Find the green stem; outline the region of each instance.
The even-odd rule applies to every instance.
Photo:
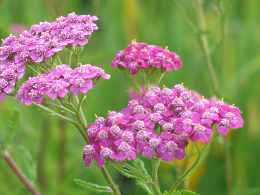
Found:
[[[216,138],[216,134],[214,133],[212,136],[211,142],[204,147],[202,148],[204,149],[200,150],[199,149],[196,144],[194,145],[198,155],[196,159],[193,163],[173,185],[171,186],[170,191],[171,192],[173,192],[177,190],[179,185],[191,175],[204,161],[208,155],[209,152],[212,144],[213,144]]]
[[[215,94],[219,95],[219,89],[218,80],[214,68],[212,60],[210,53],[209,45],[208,41],[207,32],[206,21],[203,6],[203,1],[201,0],[196,0],[197,4],[198,23],[200,29],[199,36],[199,40],[201,47],[203,53],[206,60],[207,65],[210,76],[212,80],[212,86],[215,93]]]
[[[83,97],[80,101],[79,98],[76,96],[75,96],[77,104],[79,116],[81,118],[82,122],[85,127],[87,126],[87,121],[85,117],[85,115],[82,109],[82,104],[85,98]]]
[[[74,124],[76,123],[76,121],[59,113],[43,105],[39,104],[33,104],[44,110],[50,113],[51,114],[52,114],[61,118],[62,119],[71,123]]]
[[[63,63],[62,62],[61,58],[57,55],[57,60],[59,65]]]
[[[74,52],[72,51],[74,50],[70,51],[69,60],[69,65],[72,66],[72,59]]]
[[[114,181],[113,180],[111,176],[105,166],[102,168],[101,167],[101,171],[103,175],[113,191],[113,194],[116,195],[121,195],[121,193],[118,187]]]
[[[75,56],[75,66],[78,66],[80,59],[80,55],[82,51],[82,49],[74,47],[72,49],[72,53],[74,54],[71,54]]]
[[[76,121],[61,114],[43,105],[37,104],[35,104],[35,105],[44,110],[56,116],[57,116],[62,119],[69,122],[74,125],[84,139],[88,144],[88,139],[85,133],[85,129],[84,126],[78,124],[77,121]]]
[[[159,181],[158,174],[159,169],[160,165],[160,159],[155,159],[153,160],[152,161],[152,186],[153,190],[156,195],[160,195],[163,193],[161,193]]]
[[[192,164],[183,174],[184,175],[181,175],[179,179],[171,186],[170,191],[172,192],[176,191],[180,184],[181,185],[187,177],[191,174],[193,170],[195,170],[201,160],[201,153],[196,145],[195,144],[197,152],[198,155],[196,159]]]
[[[74,111],[77,111],[77,118],[78,122],[63,115],[43,105],[38,104],[34,104],[37,106],[42,109],[67,121],[73,124],[88,145],[89,141],[88,138],[85,132],[87,124],[87,122],[83,111],[81,108],[81,100],[80,102],[77,96],[76,99],[77,105],[79,109]],[[113,180],[110,174],[106,168],[105,165],[102,169],[101,167],[101,172],[113,191],[113,194],[116,195],[121,195],[120,191],[118,187]],[[64,104],[63,105],[64,107]]]
[[[37,75],[42,74],[40,72],[35,69],[32,65],[27,65],[29,68],[30,69]]]
[[[157,82],[157,83],[159,86],[161,82],[165,74],[166,73],[161,73]]]
[[[63,110],[68,112],[72,114],[73,115],[77,114],[76,113],[70,109],[65,106],[61,104],[59,105],[54,103],[50,103],[50,105],[52,105]]]
[[[121,195],[121,193],[118,187],[114,181],[112,177],[108,171],[105,166],[99,169],[101,169],[101,172],[109,185],[110,186],[112,190],[114,195]],[[77,129],[78,127],[80,133],[84,139],[87,144],[89,143],[88,137],[86,136],[85,132],[81,130],[82,128],[82,126],[77,126]],[[85,131],[85,128],[84,129]]]
[[[44,73],[44,72],[48,72],[49,71],[47,67],[46,69],[46,64],[41,64],[37,65],[40,70]]]
[[[146,71],[143,71],[143,86],[148,89],[150,84],[149,78]]]
[[[140,85],[135,78],[131,75],[129,74],[131,73],[127,73],[127,75],[130,81],[133,86],[137,91],[141,91],[141,89]]]
[[[83,138],[86,143],[88,144],[89,142],[88,138],[85,132],[85,128],[84,128],[80,125],[79,125],[76,123],[74,124],[76,128],[80,134]]]
[[[210,53],[209,47],[207,33],[206,35],[207,30],[206,25],[206,21],[203,6],[203,0],[196,0],[197,4],[198,20],[199,25],[202,33],[199,33],[199,38],[202,50],[206,59],[210,76],[212,79],[213,91],[214,89],[215,94],[219,96],[220,95],[219,86],[218,80],[215,72],[212,60]],[[226,180],[228,188],[228,193],[231,194],[232,184],[233,179],[232,176],[232,165],[231,167],[232,161],[232,157],[230,153],[230,151],[228,147],[224,147],[225,152],[225,156],[226,172]]]
[[[83,100],[79,101],[78,97],[76,95],[76,101],[78,105],[78,109],[79,108],[77,113],[78,119],[81,125],[81,126],[77,127],[84,130],[82,132],[80,129],[81,134],[86,142],[87,143],[89,143],[88,137],[86,136],[85,129],[87,125],[87,121],[85,117],[84,113],[81,107],[81,101],[85,101]],[[107,170],[105,166],[104,167],[100,169],[102,173],[107,182],[110,186],[113,191],[113,194],[116,195],[121,195],[121,193],[118,187],[114,181],[108,170]]]

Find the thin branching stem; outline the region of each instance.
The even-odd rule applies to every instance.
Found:
[[[201,150],[200,152],[198,148],[195,144],[195,146],[197,153],[197,157],[196,159],[188,169],[187,167],[187,170],[182,174],[184,175],[181,175],[179,179],[172,185],[170,189],[172,189],[169,191],[173,192],[177,190],[178,188],[184,181],[192,172],[198,165],[201,159]]]
[[[81,108],[81,101],[76,97],[77,106],[79,107],[77,116],[78,120],[81,125],[78,125],[77,123],[77,129],[78,127],[81,134],[86,142],[86,143],[90,143],[89,142],[88,138],[85,132],[86,127],[87,125],[87,121],[85,117],[85,115]],[[101,168],[100,168],[103,175],[109,185],[113,191],[113,194],[116,195],[121,195],[121,193],[118,186],[117,186],[109,172],[106,168],[105,166]]]
[[[205,58],[210,76],[212,81],[212,86],[215,94],[218,95],[219,95],[219,85],[217,76],[214,68],[213,63],[210,52],[209,46],[207,33],[208,29],[207,28],[205,16],[203,6],[203,0],[196,0],[197,6],[198,23],[200,31],[199,34],[199,40],[203,54]]]
[[[26,176],[23,172],[17,165],[15,161],[12,157],[10,153],[6,150],[5,150],[3,154],[4,159],[7,164],[25,187],[32,195],[41,195],[41,194],[32,183]]]
[[[181,2],[180,4],[180,0],[176,0],[174,1],[178,9],[178,11],[179,9],[181,14],[182,12],[185,22],[186,20],[186,22],[190,27],[193,33],[199,32],[198,31],[197,27],[192,20],[192,17],[188,15],[187,11],[186,11],[184,6],[183,6]]]
[[[57,56],[58,64],[62,64],[62,61],[60,57],[59,56],[58,54]]]
[[[112,177],[108,171],[105,166],[101,168],[100,168],[103,175],[109,185],[113,191],[113,194],[116,195],[121,195],[121,193],[118,187],[114,181]],[[85,129],[84,126],[76,124],[75,125],[76,127],[79,131],[81,135],[84,139],[87,144],[89,143],[88,137],[87,137],[85,133]],[[81,120],[80,117],[79,120]]]
[[[101,168],[100,168],[103,175],[109,185],[113,191],[113,194],[116,195],[121,195],[121,193],[118,186],[117,186],[109,172],[106,168],[105,166]],[[88,137],[86,135],[84,130],[85,130],[84,126],[77,125],[77,127],[80,131],[80,133],[86,142],[87,143],[89,143]],[[78,119],[81,120],[81,117]],[[82,120],[81,123],[82,125]],[[83,132],[82,130],[83,127]]]
[[[204,54],[207,63],[210,76],[212,80],[213,91],[214,91],[217,96],[219,96],[220,95],[218,78],[217,77],[214,68],[212,60],[210,53],[208,39],[207,34],[206,21],[203,6],[203,0],[196,0],[197,5],[198,19],[198,23],[200,27],[201,33],[199,33],[199,38],[202,50]],[[228,193],[231,195],[232,193],[232,180],[233,182],[232,173],[232,168],[231,163],[232,165],[232,159],[230,150],[229,146],[224,148],[225,152],[226,174],[226,180],[228,188]]]
[[[68,103],[61,100],[59,100],[60,104],[60,105],[56,104],[52,104],[55,106],[71,114],[72,114],[72,118],[64,115],[44,105],[38,104],[34,104],[37,106],[53,115],[57,116],[62,119],[74,125],[87,144],[90,142],[86,133],[87,121],[85,117],[85,115],[82,109],[82,105],[87,97],[83,96],[80,100],[76,95],[75,97],[76,103],[73,103],[72,98],[70,98]],[[106,167],[105,166],[101,168],[101,171],[108,184],[109,184],[112,190],[114,195],[121,195],[119,188],[114,181]],[[70,63],[71,65],[72,61],[73,54],[75,54],[76,60],[76,65],[78,64],[80,51],[76,51],[74,47],[73,50],[70,54],[69,64]],[[56,57],[58,64],[62,64],[62,62],[59,56],[57,54]],[[34,194],[37,195],[41,195],[39,194]],[[35,71],[34,69],[31,70]]]
[[[75,120],[61,114],[51,109],[46,106],[39,104],[33,104],[40,108],[50,113],[51,114],[52,114],[59,117],[60,118],[73,124],[77,122]]]
[[[166,73],[162,72],[159,77],[159,78],[157,82],[159,86],[161,82],[165,75],[165,74]]]
[[[137,91],[141,91],[141,87],[137,80],[129,73],[127,73],[127,75],[131,83]]]
[[[73,49],[71,52],[70,50],[69,59],[69,65],[72,65],[72,61],[73,55],[74,54]]]
[[[51,103],[49,104],[52,105],[65,111],[66,111],[71,114],[74,115],[76,114],[75,111],[72,110],[63,105],[59,104]]]
[[[31,69],[33,73],[37,75],[42,74],[40,72],[35,69],[32,65],[28,64],[27,67],[28,65],[29,69]]]
[[[82,100],[78,100],[80,99],[76,96],[75,97],[77,104],[79,116],[80,117],[82,122],[85,127],[87,126],[87,121],[85,117],[85,115],[82,109],[82,102],[83,104]],[[84,99],[83,100],[84,102]]]
[[[158,174],[159,169],[160,165],[160,159],[153,159],[152,162],[152,186],[153,190],[156,195],[160,195],[163,193],[161,193],[159,181]]]
[[[105,166],[102,168],[101,167],[101,171],[103,175],[113,191],[113,194],[116,195],[121,195],[121,193],[117,184],[116,184],[108,171]]]

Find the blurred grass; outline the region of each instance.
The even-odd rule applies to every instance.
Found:
[[[19,24],[29,26],[40,21],[49,20],[73,11],[83,14],[94,14],[100,18],[99,23],[100,30],[92,37],[82,56],[82,62],[97,64],[104,64],[104,68],[113,76],[109,81],[99,83],[89,96],[86,109],[89,121],[93,121],[94,114],[105,115],[108,110],[117,110],[123,107],[127,101],[127,88],[129,84],[122,73],[118,70],[111,69],[109,65],[116,51],[123,48],[133,39],[163,46],[167,46],[178,53],[184,62],[184,69],[168,74],[163,81],[167,87],[182,82],[188,87],[197,90],[207,96],[212,96],[211,81],[198,41],[198,26],[196,20],[196,8],[193,0],[70,0],[0,0],[0,37],[3,38],[8,35],[12,24]],[[260,180],[259,170],[260,152],[260,124],[259,120],[260,106],[259,78],[260,66],[260,0],[205,0],[204,6],[208,31],[210,48],[214,66],[220,81],[221,94],[225,101],[234,103],[242,109],[245,120],[245,128],[235,131],[231,137],[230,146],[232,161],[232,188],[235,195],[259,194]],[[43,170],[46,177],[45,194],[92,194],[84,191],[74,184],[73,178],[84,178],[89,181],[106,184],[95,166],[88,169],[83,166],[82,159],[82,148],[84,143],[71,126],[66,126],[67,143],[65,157],[65,171],[64,182],[60,186],[58,172],[60,164],[59,157],[60,122],[56,119],[46,115],[34,107],[24,107],[12,99],[0,104],[0,141],[7,143],[9,149],[30,178],[39,184],[39,177],[36,173],[37,160],[39,156],[41,137],[47,131],[46,150]],[[227,195],[227,187],[226,183],[224,150],[221,144],[216,143],[201,174],[196,174],[192,187],[203,195]],[[0,159],[0,194],[28,194],[10,171],[8,167]],[[169,181],[174,181],[175,166],[164,164],[160,171],[163,188],[169,186]],[[120,176],[116,178],[122,185],[123,194],[144,194],[139,188],[134,188],[134,183]],[[6,140],[12,130],[15,136],[10,141]],[[19,113],[19,118],[12,115]]]

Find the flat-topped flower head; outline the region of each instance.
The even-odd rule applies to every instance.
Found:
[[[243,120],[239,108],[215,99],[208,100],[204,98],[196,92],[187,89],[182,85],[176,85],[172,88],[167,88],[151,87],[150,89],[134,94],[129,101],[128,106],[119,112],[111,111],[108,116],[101,124],[98,120],[89,126],[87,131],[90,139],[90,144],[97,149],[92,160],[96,160],[99,166],[103,166],[106,159],[120,161],[131,160],[135,159],[138,154],[149,158],[156,157],[166,161],[177,160],[182,160],[185,156],[185,150],[189,141],[194,142],[199,141],[205,143],[209,143],[213,134],[213,126],[217,127],[218,131],[221,135],[227,135],[230,129],[235,128],[241,128],[243,125]],[[109,153],[104,160],[103,148],[108,148]],[[90,163],[89,158],[86,158],[86,164]],[[100,134],[105,135],[100,140]]]
[[[31,105],[33,103],[40,104],[44,101],[44,97],[48,97],[53,100],[59,98],[63,98],[70,92],[75,95],[79,95],[81,93],[86,93],[94,87],[95,81],[99,79],[99,78],[108,79],[110,78],[110,75],[104,72],[102,68],[94,66],[87,64],[88,65],[83,65],[74,69],[70,69],[69,65],[64,64],[58,66],[54,69],[49,72],[42,74],[38,76],[32,77],[21,86],[17,93],[17,98],[23,103],[27,105]]]
[[[118,52],[112,62],[111,66],[113,67],[117,67],[129,70],[130,74],[135,74],[139,72],[141,70],[152,68],[160,69],[163,71],[168,71],[177,70],[181,68],[182,67],[182,63],[178,55],[174,52],[167,50],[169,49],[158,47],[160,46],[145,44],[147,43],[137,42],[131,42],[133,43],[129,44],[127,48]]]
[[[4,39],[0,47],[0,79],[2,79],[0,86],[0,99],[2,99],[8,94],[12,92],[17,81],[23,77],[25,71],[25,67],[27,63],[34,64],[41,63],[50,58],[68,46],[82,46],[86,45],[91,34],[98,29],[96,24],[97,18],[96,16],[84,15],[76,15],[74,12],[65,16],[60,17],[52,22],[41,22],[32,26],[29,30],[25,30],[18,35],[17,36],[11,35]],[[7,77],[6,72],[12,73],[12,77]]]

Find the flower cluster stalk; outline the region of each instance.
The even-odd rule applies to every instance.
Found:
[[[114,181],[112,177],[106,167],[105,166],[100,168],[102,174],[107,182],[111,188],[113,192],[114,195],[121,195],[121,193],[118,186]],[[81,102],[76,97],[78,105],[78,109],[79,108],[77,111],[78,120],[82,125],[83,123],[83,133],[85,130],[86,125],[87,127],[87,121],[84,114],[82,109],[81,106]],[[85,133],[83,134],[81,133],[87,145],[89,142],[89,141]],[[82,132],[81,130],[78,131]],[[78,126],[77,128],[79,128]]]
[[[159,159],[153,159],[152,162],[152,185],[155,195],[159,195],[163,194],[161,193],[159,180],[158,173],[160,165],[161,160]]]
[[[86,98],[84,95],[80,101],[78,97],[75,97],[76,106],[72,103],[67,103],[60,99],[60,101],[59,99],[60,104],[52,104],[59,108],[65,112],[74,115],[74,119],[56,111],[52,109],[47,106],[39,104],[34,104],[37,106],[45,111],[46,111],[53,115],[57,116],[62,119],[74,125],[86,143],[87,145],[89,142],[89,140],[85,132],[85,129],[87,125],[87,121],[85,117],[84,113],[82,109],[82,105],[84,102]],[[120,191],[118,187],[113,180],[113,179],[106,167],[101,167],[101,172],[113,191],[114,195],[121,195]]]
[[[212,81],[212,86],[215,94],[218,95],[219,95],[219,87],[218,80],[213,64],[210,52],[207,34],[208,33],[207,30],[204,11],[203,6],[203,1],[201,0],[196,0],[197,4],[198,23],[200,31],[199,34],[199,40],[201,47],[203,53],[206,60],[206,62],[210,76],[210,77]]]

